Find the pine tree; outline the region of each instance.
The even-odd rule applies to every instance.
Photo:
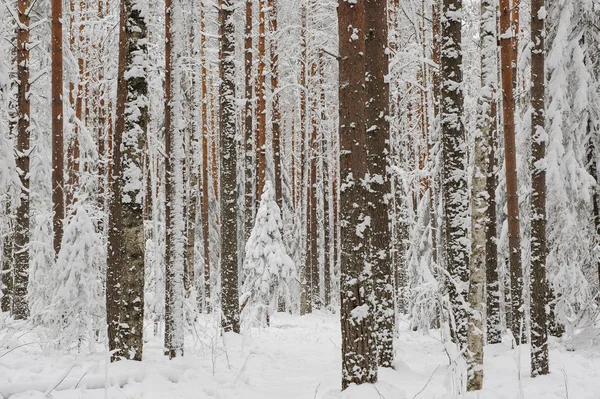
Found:
[[[500,49],[502,94],[502,115],[504,135],[504,142],[508,223],[510,274],[510,296],[512,320],[512,325],[508,326],[517,344],[521,342],[525,327],[523,316],[524,309],[523,294],[523,284],[521,256],[521,239],[520,232],[518,186],[516,157],[515,126],[514,80],[512,63],[515,59],[514,52],[514,33],[511,21],[511,12],[513,4],[508,0],[500,0],[499,5],[500,9],[499,26]]]
[[[454,322],[452,328],[453,339],[461,348],[466,345],[468,317],[466,306],[467,294],[466,290],[469,272],[469,257],[466,221],[468,209],[468,199],[466,169],[466,149],[465,128],[462,120],[464,108],[462,58],[462,36],[461,32],[462,18],[462,0],[443,0],[441,39],[442,43],[441,58],[442,89],[441,94],[441,125],[443,153],[442,172],[442,185],[444,225],[444,260],[448,273],[447,285]]]
[[[388,173],[389,158],[388,160],[390,138],[388,118],[389,112],[389,85],[385,79],[388,74],[387,38],[388,38],[386,2],[378,0],[365,0],[365,42],[366,52],[365,56],[366,70],[366,136],[369,183],[369,198],[371,229],[367,250],[370,264],[373,271],[374,299],[373,306],[375,314],[374,321],[378,355],[378,365],[384,367],[392,367],[394,354],[393,349],[393,335],[395,320],[394,310],[393,273],[390,260],[389,199],[391,188]]]
[[[246,245],[246,253],[243,266],[244,277],[242,303],[247,302],[243,309],[243,318],[251,323],[258,321],[260,325],[264,326],[270,315],[276,311],[280,301],[285,303],[288,308],[291,304],[291,293],[290,288],[296,277],[295,264],[287,254],[281,231],[283,227],[280,210],[276,201],[276,195],[271,183],[267,180],[251,234]]]
[[[365,264],[368,259],[367,245],[371,219],[367,213],[368,193],[362,182],[367,179],[366,127],[365,52],[365,1],[361,0],[352,3],[340,0],[338,4],[339,62],[339,117],[340,139],[340,181],[341,269],[340,291],[341,299],[342,361],[342,389],[346,389],[352,383],[359,384],[377,381],[376,355],[374,349],[373,315],[369,299],[372,294],[371,271]]]
[[[254,0],[245,0],[244,50],[244,77],[245,99],[243,120],[244,124],[245,158],[245,199],[244,203],[245,211],[245,239],[249,237],[253,225],[255,204],[254,201],[254,182],[255,184],[254,167],[255,154],[254,147],[254,121],[252,112],[253,110],[253,81],[252,77],[253,63],[253,10]]]
[[[143,0],[122,0],[120,7],[120,28],[117,88],[117,102],[115,130],[113,140],[113,160],[109,226],[109,251],[108,256],[106,302],[109,341],[109,349],[116,352],[111,356],[113,361],[122,358],[141,361],[143,352],[144,290],[144,270],[145,248],[143,221],[144,192],[143,187],[143,161],[142,152],[145,147],[148,122],[147,43],[147,26]]]
[[[238,213],[237,198],[238,198],[236,140],[235,69],[234,59],[235,49],[235,27],[233,18],[234,6],[234,0],[224,0],[220,9],[221,23],[221,48],[220,79],[219,98],[220,102],[219,117],[221,148],[220,162],[221,166],[220,174],[221,188],[220,196],[221,202],[220,206],[221,234],[221,292],[224,330],[239,333],[238,261],[237,250],[237,217]]]
[[[546,12],[544,6],[544,0],[532,0],[531,9],[531,34],[533,46],[531,60],[531,141],[532,145],[531,158],[532,171],[531,214],[532,223],[531,242],[531,366],[531,377],[549,374],[547,316],[548,286],[546,274],[546,172],[545,163],[547,134],[545,128],[546,119],[545,114],[545,31],[544,24]]]

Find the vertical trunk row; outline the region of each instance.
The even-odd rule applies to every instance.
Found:
[[[531,141],[532,145],[531,154],[531,178],[532,182],[531,201],[531,287],[531,373],[532,377],[549,374],[548,353],[548,331],[546,306],[548,298],[548,285],[546,275],[546,258],[547,254],[546,235],[546,170],[545,163],[547,134],[545,130],[545,32],[544,27],[545,17],[544,0],[532,0],[531,7],[531,36],[532,40],[531,63]]]
[[[513,57],[513,35],[511,21],[511,7],[510,0],[500,0],[500,54],[502,70],[502,90],[503,120],[505,156],[508,226],[510,273],[511,288],[510,297],[512,320],[512,325],[508,326],[511,331],[516,342],[520,343],[525,326],[523,316],[523,283],[521,257],[520,226],[519,215],[517,170],[516,159],[515,128],[515,112],[513,86],[514,79],[512,65]]]
[[[367,143],[365,102],[366,98],[365,81],[365,0],[351,2],[340,0],[338,4],[339,61],[339,121],[340,143],[340,206],[341,244],[342,248],[340,290],[341,301],[342,359],[342,389],[346,389],[352,383],[359,384],[377,381],[377,368],[373,342],[374,338],[372,313],[369,308],[372,291],[370,268],[365,267],[368,260],[368,243],[370,226],[370,216],[366,214],[369,194],[367,189],[362,183],[368,176],[366,147]]]
[[[147,61],[147,25],[140,0],[122,0],[120,8],[120,30],[117,87],[117,107],[114,139],[112,181],[109,227],[109,251],[107,273],[107,319],[109,331],[109,349],[114,352],[112,360],[126,359],[141,360],[143,351],[144,283],[144,252],[145,244],[143,226],[143,218],[144,196],[141,170],[143,170],[143,152],[146,147],[146,138],[148,122],[148,107],[147,98],[148,88],[146,67]]]
[[[19,23],[17,30],[16,52],[18,86],[17,91],[17,143],[16,164],[23,188],[20,197],[20,203],[17,209],[14,232],[14,259],[12,296],[12,313],[16,319],[26,319],[29,315],[27,299],[27,291],[29,271],[29,242],[30,232],[29,199],[30,134],[29,130],[30,124],[30,101],[29,97],[30,85],[29,79],[30,75],[29,67],[30,49],[29,14],[30,0],[19,0],[17,4]],[[53,36],[61,27],[60,22],[53,21]],[[55,231],[55,248],[57,254],[60,247],[60,239],[57,246],[56,235],[60,233]],[[60,124],[60,137],[62,141],[62,118]],[[53,113],[56,105],[53,95]],[[58,134],[59,132],[53,129],[53,133]],[[53,125],[56,120],[53,114]],[[61,112],[62,114],[62,102],[60,102]],[[62,217],[59,225],[62,227]]]
[[[369,181],[370,235],[366,251],[373,273],[374,294],[373,298],[374,324],[379,366],[386,367],[393,367],[393,344],[394,314],[393,269],[390,261],[389,198],[391,187],[388,174],[390,133],[388,120],[389,110],[389,86],[385,79],[388,74],[388,62],[387,49],[388,35],[386,2],[377,0],[365,0],[365,52],[366,74],[365,101],[366,144]]]

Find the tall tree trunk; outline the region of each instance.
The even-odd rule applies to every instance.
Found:
[[[310,244],[310,222],[309,224],[310,205],[307,194],[310,181],[307,171],[308,171],[307,159],[311,159],[307,155],[309,149],[306,119],[307,115],[307,84],[306,80],[307,58],[307,9],[305,0],[303,0],[301,6],[301,27],[300,82],[301,86],[300,93],[300,144],[301,152],[299,189],[300,195],[300,203],[302,207],[302,214],[304,218],[306,237],[305,259],[300,271],[301,292],[300,307],[300,314],[303,315],[312,311],[310,298],[308,278],[309,274]]]
[[[592,121],[588,119],[588,135],[590,139],[587,156],[588,154],[589,173],[597,182],[600,181],[600,177],[598,165],[600,157],[600,153],[597,148],[596,138],[591,134],[592,126]],[[597,240],[600,239],[600,187],[597,185],[594,190],[592,198],[593,219],[597,237]],[[597,276],[600,284],[600,258],[597,265]]]
[[[545,162],[547,135],[545,127],[545,57],[544,0],[532,0],[531,7],[531,35],[533,47],[531,53],[531,139],[532,147],[531,154],[532,180],[531,203],[531,279],[531,373],[532,377],[549,374],[547,313],[548,299],[548,284],[546,276],[546,258],[547,254],[546,235],[546,171]]]
[[[147,27],[141,0],[122,0],[120,9],[121,15],[117,97],[117,108],[115,130],[113,145],[113,180],[109,236],[109,255],[107,273],[107,312],[109,328],[109,349],[116,350],[112,356],[113,361],[122,358],[141,361],[143,352],[144,290],[144,271],[145,245],[143,223],[144,196],[142,176],[140,172],[143,168],[143,152],[146,147],[146,138],[148,123],[148,85],[146,68],[148,55],[147,44]]]
[[[182,102],[181,95],[181,73],[179,61],[180,49],[177,43],[182,39],[179,30],[182,23],[182,12],[179,0],[165,0],[165,101],[165,148],[166,156],[165,187],[166,197],[165,218],[166,229],[165,256],[166,271],[165,304],[165,332],[164,343],[165,353],[170,359],[183,355],[183,307],[184,241],[183,203],[184,199],[183,186],[183,139],[180,124]]]
[[[495,6],[493,0],[482,0],[481,5],[480,40],[481,56],[481,93],[478,100],[477,130],[475,134],[474,159],[471,193],[471,248],[470,273],[468,299],[470,307],[467,344],[468,342],[467,357],[468,371],[467,390],[472,391],[481,390],[483,385],[483,357],[485,304],[484,299],[486,256],[486,228],[489,224],[487,220],[489,213],[487,209],[490,205],[486,181],[489,174],[489,147],[490,137],[495,128],[495,120],[492,114],[492,105],[494,101],[494,85],[496,77],[495,35],[496,27]]]
[[[13,270],[14,272],[14,249],[13,251],[14,241],[10,235],[9,233],[3,240],[3,252],[0,281],[2,289],[2,296],[0,302],[0,312],[10,312],[12,304],[12,292],[14,275]],[[9,227],[9,232],[11,228]]]
[[[253,225],[255,204],[254,185],[255,180],[254,171],[255,149],[254,151],[253,134],[254,128],[252,110],[253,112],[253,81],[252,77],[253,61],[253,41],[252,37],[253,29],[253,10],[254,0],[246,0],[245,15],[244,40],[244,60],[245,98],[244,115],[245,153],[245,202],[245,241],[249,238]]]
[[[390,150],[389,146],[390,134],[388,119],[389,111],[389,85],[385,79],[388,74],[388,58],[387,51],[388,43],[387,6],[385,1],[377,0],[365,0],[365,42],[366,85],[365,89],[366,145],[369,180],[370,236],[366,251],[373,271],[374,299],[373,304],[375,333],[378,355],[378,365],[384,367],[393,367],[393,336],[395,317],[394,313],[393,268],[390,259],[391,240],[389,226],[389,199],[391,188],[388,172]]]
[[[523,294],[523,280],[522,273],[520,231],[516,155],[515,132],[515,113],[513,87],[513,70],[511,65],[513,58],[513,41],[512,36],[510,0],[500,0],[500,51],[502,71],[502,91],[504,140],[505,156],[508,226],[510,273],[511,286],[510,299],[512,318],[512,323],[509,327],[517,344],[520,344],[525,326],[523,316],[524,309]]]
[[[201,104],[202,126],[202,168],[201,173],[202,195],[201,211],[204,261],[204,295],[205,311],[210,311],[211,286],[210,279],[211,275],[210,252],[209,189],[209,159],[208,155],[209,139],[208,100],[209,95],[208,91],[207,78],[208,71],[207,67],[208,59],[206,49],[206,38],[203,33],[200,38],[201,56],[201,80],[202,100]],[[201,8],[201,31],[205,33],[205,10],[206,4],[202,1]]]
[[[465,129],[462,121],[464,105],[462,86],[463,81],[461,19],[458,15],[462,10],[462,0],[443,0],[441,37],[442,35],[441,65],[442,83],[440,111],[443,152],[442,173],[442,186],[444,221],[444,247],[446,267],[449,277],[447,282],[454,322],[452,331],[454,340],[461,348],[466,345],[467,335],[468,315],[466,309],[466,292],[469,270],[469,257],[466,221],[468,209],[468,194],[467,190]]]
[[[17,209],[14,233],[14,260],[12,296],[12,313],[15,319],[26,319],[29,315],[27,292],[29,269],[30,205],[30,195],[29,191],[30,175],[30,101],[29,97],[30,87],[30,73],[29,69],[30,49],[29,15],[30,0],[17,0],[19,24],[17,28],[17,54],[16,52],[18,86],[17,91],[17,143],[16,164],[23,189],[20,196],[20,203]]]
[[[281,174],[281,132],[280,121],[281,117],[280,112],[279,77],[278,66],[279,68],[278,43],[278,28],[277,19],[278,5],[277,0],[268,0],[268,5],[270,13],[270,21],[271,25],[270,34],[271,74],[271,86],[272,96],[271,113],[272,133],[273,149],[274,177],[275,181],[274,184],[275,189],[276,201],[282,213],[283,211],[282,181]]]
[[[487,344],[501,343],[500,289],[500,285],[498,271],[497,225],[496,203],[496,190],[498,185],[497,164],[496,152],[498,147],[497,134],[497,107],[496,92],[494,88],[492,95],[493,100],[490,105],[490,129],[488,146],[488,174],[486,183],[488,203],[486,220],[487,224],[486,229],[486,298],[487,334]],[[497,55],[494,55],[494,61],[497,66]]]
[[[267,61],[266,56],[265,39],[266,33],[265,28],[266,22],[265,17],[267,5],[265,0],[259,0],[259,27],[258,50],[258,74],[257,78],[258,82],[257,93],[257,117],[258,123],[256,135],[256,142],[255,146],[256,154],[256,189],[255,187],[256,198],[263,194],[266,175],[266,119],[266,63]]]
[[[220,105],[219,118],[221,142],[221,196],[221,273],[222,295],[223,327],[225,331],[239,332],[238,264],[237,237],[237,196],[237,171],[236,140],[235,65],[234,61],[235,49],[235,28],[233,15],[234,9],[234,0],[223,0],[223,4],[220,9],[222,33],[221,41],[220,86],[219,94],[220,98]]]
[[[52,189],[53,215],[53,245],[56,257],[60,250],[63,232],[63,222],[65,209],[64,198],[64,167],[63,144],[63,61],[62,2],[58,0],[52,0],[52,7],[52,112]],[[27,5],[23,6],[28,7],[29,1],[26,1]]]
[[[342,248],[340,289],[341,303],[342,357],[342,390],[353,384],[371,383],[377,380],[377,363],[374,349],[373,314],[369,307],[372,288],[370,268],[364,267],[368,257],[367,243],[369,238],[368,191],[362,183],[368,176],[367,163],[366,113],[365,106],[366,97],[365,82],[366,71],[365,64],[365,0],[358,0],[351,2],[340,0],[338,4],[339,61],[339,121],[340,143],[340,175],[341,191],[340,195],[341,243]]]

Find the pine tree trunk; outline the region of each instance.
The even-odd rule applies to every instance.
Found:
[[[512,66],[513,54],[513,41],[512,36],[510,0],[500,0],[500,53],[502,77],[502,95],[506,178],[509,250],[511,288],[510,293],[510,299],[512,318],[512,323],[509,327],[517,344],[521,342],[525,328],[523,316],[524,309],[523,296],[523,278],[522,273],[520,231],[516,155],[515,132],[515,110],[513,88],[514,79]]]
[[[449,276],[447,283],[454,321],[452,332],[454,341],[462,349],[467,340],[467,324],[468,315],[466,309],[466,290],[469,272],[469,257],[466,221],[468,209],[468,194],[467,190],[465,129],[462,121],[464,108],[462,86],[463,81],[461,19],[457,16],[462,10],[462,0],[443,0],[442,20],[441,79],[443,83],[441,93],[441,128],[443,149],[442,178],[443,209],[445,222],[444,233],[444,242],[445,262]]]
[[[393,335],[395,320],[394,310],[393,271],[390,254],[389,203],[391,188],[388,172],[390,131],[388,119],[389,111],[389,84],[384,80],[388,74],[388,56],[386,52],[388,45],[387,6],[385,1],[377,0],[365,0],[365,60],[367,77],[365,90],[366,143],[368,171],[369,176],[370,234],[367,251],[373,273],[374,299],[373,303],[375,336],[377,344],[378,365],[382,367],[392,367],[394,354],[393,349]]]
[[[478,102],[477,129],[475,133],[474,154],[474,164],[471,191],[471,247],[470,274],[468,298],[470,309],[467,343],[468,348],[466,353],[468,368],[467,390],[472,391],[481,390],[483,385],[483,374],[484,314],[485,304],[484,299],[486,256],[486,228],[489,224],[487,220],[489,213],[487,209],[490,205],[487,187],[487,176],[489,176],[489,147],[490,137],[495,128],[495,120],[492,115],[492,105],[494,101],[494,82],[496,77],[495,36],[496,25],[495,8],[492,0],[482,0],[481,5],[480,40],[481,56],[481,92]]]
[[[183,186],[182,154],[183,148],[182,132],[179,127],[181,114],[181,71],[178,59],[180,55],[178,41],[182,39],[178,33],[179,26],[182,22],[181,13],[181,5],[178,0],[165,0],[165,101],[165,151],[166,155],[165,186],[166,199],[165,216],[166,231],[165,254],[165,284],[165,332],[164,343],[165,353],[170,359],[183,355],[183,310],[184,240],[183,203],[184,199]]]
[[[17,128],[17,141],[16,164],[23,189],[20,196],[20,203],[17,209],[14,233],[14,261],[12,294],[12,313],[15,319],[26,319],[29,315],[27,296],[27,291],[29,271],[30,203],[29,185],[30,161],[29,153],[30,149],[30,102],[29,98],[30,84],[29,79],[30,75],[29,66],[30,51],[29,14],[30,0],[17,0],[19,25],[16,29],[17,33],[16,52],[18,86],[17,91],[17,109],[18,113]]]
[[[267,132],[266,107],[266,77],[265,72],[267,59],[266,54],[265,40],[266,32],[265,28],[266,22],[266,16],[267,0],[259,0],[259,27],[258,50],[258,74],[257,78],[258,82],[257,93],[257,112],[258,128],[256,134],[256,142],[255,147],[257,159],[256,160],[256,197],[259,198],[263,193],[266,175],[266,136]]]
[[[53,242],[54,250],[57,257],[60,249],[63,234],[64,204],[64,168],[63,145],[63,44],[62,20],[63,18],[62,7],[62,1],[58,0],[52,0],[52,7],[52,113],[52,186],[53,218],[53,229],[54,233]],[[23,7],[28,7],[29,1],[21,0],[20,2],[26,2]]]
[[[307,84],[306,79],[307,57],[307,12],[305,2],[301,3],[301,39],[300,82],[301,86],[300,93],[300,130],[301,134],[300,145],[301,149],[300,174],[300,178],[298,191],[300,192],[300,201],[304,218],[303,222],[306,229],[305,252],[304,261],[300,271],[301,290],[300,307],[300,314],[303,315],[312,311],[310,296],[308,279],[309,275],[310,250],[311,246],[310,241],[310,202],[307,194],[310,183],[310,178],[307,173],[308,169],[307,163],[309,148],[306,119],[307,103]]]
[[[271,88],[272,94],[271,114],[272,132],[273,152],[274,174],[274,185],[277,204],[283,213],[282,179],[281,175],[281,132],[280,121],[281,117],[280,112],[279,77],[278,66],[279,68],[278,43],[278,32],[277,17],[278,5],[277,0],[268,0],[268,6],[270,13],[270,17],[271,27],[270,32],[271,36],[270,41],[271,69]]]
[[[223,4],[220,10],[222,33],[221,41],[220,86],[220,109],[219,116],[221,143],[221,170],[220,175],[221,189],[221,264],[223,327],[225,331],[240,332],[239,319],[237,235],[237,187],[236,122],[235,87],[235,28],[233,15],[234,9],[234,0],[223,0]]]
[[[487,190],[488,201],[486,221],[486,289],[487,344],[501,343],[500,288],[498,272],[497,224],[496,201],[496,190],[498,185],[496,152],[498,147],[497,136],[497,107],[496,94],[495,89],[492,95],[493,99],[491,103],[490,116],[491,122],[488,146],[488,173],[486,186]],[[497,55],[494,55],[494,61],[497,65]]]
[[[371,383],[377,380],[377,361],[374,349],[373,313],[369,306],[372,293],[371,272],[364,265],[368,258],[369,218],[366,214],[369,194],[367,188],[361,183],[367,178],[366,125],[365,102],[367,98],[365,87],[365,1],[359,0],[352,2],[341,0],[338,3],[339,61],[339,117],[340,151],[340,198],[341,244],[342,248],[340,292],[341,300],[342,360],[342,390],[353,384]]]
[[[244,42],[244,60],[245,98],[244,115],[245,153],[245,241],[249,238],[253,226],[254,214],[255,196],[253,191],[255,178],[254,173],[255,168],[254,164],[255,154],[253,139],[253,134],[254,128],[252,110],[253,112],[253,81],[252,76],[253,58],[252,54],[253,50],[253,42],[252,38],[253,28],[253,10],[254,0],[246,0],[245,15]]]
[[[531,9],[531,34],[533,47],[531,53],[531,141],[532,145],[531,156],[532,180],[531,203],[531,289],[531,373],[532,377],[549,374],[548,354],[547,308],[548,302],[548,284],[546,276],[546,258],[547,254],[546,237],[546,171],[545,162],[547,134],[545,130],[545,57],[544,0],[532,0]]]
[[[123,0],[121,6],[121,16],[117,98],[117,109],[113,149],[113,183],[109,237],[109,254],[107,274],[107,313],[109,325],[109,348],[116,351],[112,356],[113,361],[122,358],[141,361],[143,352],[144,290],[144,270],[145,246],[143,222],[144,206],[143,178],[137,174],[143,169],[143,152],[146,147],[146,138],[148,123],[148,86],[146,70],[147,51],[147,24],[139,0]],[[136,71],[135,75],[128,72]]]

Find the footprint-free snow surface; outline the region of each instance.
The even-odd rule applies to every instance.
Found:
[[[220,335],[210,318],[201,319],[187,331],[185,357],[169,361],[163,355],[160,337],[149,338],[146,343],[143,362],[124,361],[113,364],[107,363],[107,354],[96,347],[97,352],[81,351],[68,354],[51,346],[43,330],[31,328],[28,324],[5,319],[0,321],[4,326],[0,331],[0,397],[23,398],[133,398],[308,399],[414,399],[453,398],[457,371],[449,363],[449,357],[436,330],[427,335],[406,330],[404,325],[395,343],[396,355],[395,369],[379,369],[379,383],[348,388],[344,393],[340,391],[341,358],[339,316],[326,313],[317,313],[308,316],[274,315],[270,328],[254,329],[241,335],[233,334]],[[529,374],[528,346],[513,350],[508,343],[487,346],[485,350],[485,389],[476,395],[470,393],[466,398],[505,399],[546,399],[551,398],[600,399],[600,341],[595,333],[590,333],[576,341],[551,341],[551,375],[532,379]]]

